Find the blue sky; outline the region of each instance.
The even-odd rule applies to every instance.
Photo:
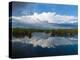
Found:
[[[12,20],[16,21],[15,22],[14,24],[13,22],[13,26],[14,25],[18,23],[19,24],[20,22],[22,26],[25,22],[25,26],[27,24],[31,25],[30,24],[32,25],[34,23],[37,25],[39,25],[40,28],[42,24],[44,27],[46,24],[46,28],[49,28],[49,26],[53,28],[54,26],[61,27],[62,26],[64,28],[66,27],[70,28],[74,26],[77,27],[77,22],[78,18],[77,20],[78,14],[78,6],[74,5],[65,5],[61,4],[63,5],[59,4],[51,4],[37,3],[30,3],[26,2],[28,3],[22,2],[24,3],[20,2],[13,2],[12,5]],[[39,21],[39,24],[37,24],[36,23],[38,23]],[[61,23],[61,26],[58,26],[60,25]]]
[[[40,13],[43,12],[55,12],[62,15],[66,15],[77,16],[78,12],[76,11],[78,11],[78,7],[75,5],[65,5],[61,4],[63,5],[59,4],[48,4],[34,3],[28,3],[22,2],[24,3],[18,2],[14,2],[12,3],[12,7],[13,11],[12,9],[13,15],[18,16],[26,14],[30,14],[36,12]]]

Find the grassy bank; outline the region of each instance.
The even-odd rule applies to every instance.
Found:
[[[24,37],[26,35],[29,37],[31,37],[31,34],[34,32],[44,32],[48,34],[48,33],[52,36],[73,36],[78,34],[78,30],[76,29],[52,29],[50,30],[46,29],[48,30],[43,29],[45,30],[41,29],[31,29],[19,28],[12,28],[12,32],[11,32],[13,36],[18,37]]]

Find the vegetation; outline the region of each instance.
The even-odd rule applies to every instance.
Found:
[[[31,29],[19,28],[12,28],[12,35],[16,37],[24,37],[26,34],[26,36],[31,37],[31,34],[34,32],[44,32],[48,34],[48,33],[52,36],[73,36],[78,34],[78,30],[76,29],[54,29],[50,30],[46,29],[48,30],[38,29]]]

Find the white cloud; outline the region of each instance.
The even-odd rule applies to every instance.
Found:
[[[20,22],[29,23],[39,23],[47,21],[49,23],[73,23],[77,22],[77,17],[73,16],[61,15],[57,14],[54,12],[47,12],[37,13],[35,11],[33,15],[29,15],[16,17],[17,16],[12,16],[12,19],[14,19]]]

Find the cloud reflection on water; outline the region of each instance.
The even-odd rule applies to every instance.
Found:
[[[43,33],[37,32],[39,33],[35,32],[33,34],[32,32],[32,37],[30,38],[26,36],[23,38],[14,38],[16,37],[12,38],[12,42],[17,42],[26,43],[26,46],[28,44],[32,44],[34,48],[35,47],[40,46],[43,48],[47,47],[48,48],[52,48],[50,47],[55,48],[57,46],[68,45],[72,45],[77,44],[78,39],[76,38],[78,37],[61,37],[55,36],[57,37],[52,37],[45,33]]]

